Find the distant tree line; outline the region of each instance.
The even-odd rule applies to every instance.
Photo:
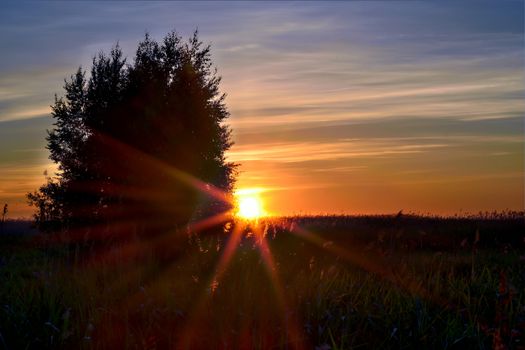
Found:
[[[139,44],[133,62],[128,65],[119,46],[114,47],[109,54],[100,53],[93,60],[89,76],[81,67],[64,83],[65,96],[56,97],[51,109],[55,127],[48,131],[47,144],[51,159],[58,164],[59,172],[36,191],[28,194],[29,203],[37,208],[35,220],[42,228],[100,226],[122,227],[138,224],[142,229],[155,230],[182,224],[226,210],[231,206],[229,199],[234,183],[236,165],[225,160],[225,153],[232,145],[231,130],[224,122],[229,116],[224,95],[218,90],[221,79],[212,63],[209,45],[205,45],[199,40],[197,32],[186,42],[177,33],[171,32],[159,43],[147,35]]]

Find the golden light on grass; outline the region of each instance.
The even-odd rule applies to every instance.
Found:
[[[263,207],[263,203],[261,199],[258,194],[261,191],[258,189],[243,189],[236,192],[237,202],[237,210],[236,215],[241,218],[250,220],[254,220],[266,215]]]

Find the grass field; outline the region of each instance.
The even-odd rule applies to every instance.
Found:
[[[0,248],[0,349],[90,348],[101,349],[129,348],[134,349],[382,349],[525,349],[525,227],[523,213],[496,213],[469,217],[367,216],[356,217],[336,216],[273,218],[249,224],[242,222],[197,233],[181,230],[150,237],[129,236],[98,241],[92,237],[75,240],[64,234],[22,234],[4,226]]]

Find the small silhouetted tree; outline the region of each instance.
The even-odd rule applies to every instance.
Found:
[[[108,55],[101,53],[94,58],[89,78],[81,68],[64,83],[65,97],[55,98],[52,113],[55,123],[47,138],[50,158],[59,165],[59,174],[36,192],[28,195],[29,201],[38,208],[37,221],[59,219],[67,225],[90,225],[111,223],[114,227],[138,223],[151,229],[186,223],[193,218],[211,215],[229,208],[228,196],[233,188],[235,165],[226,161],[225,153],[232,145],[230,128],[223,123],[229,116],[219,85],[221,80],[212,64],[209,47],[198,39],[197,31],[186,43],[173,31],[159,43],[147,36],[138,46],[133,63],[127,64],[118,45]]]
[[[7,204],[8,203],[4,204],[4,209],[2,211],[2,220],[0,220],[0,233],[4,234],[5,218],[6,214],[7,216]]]
[[[4,233],[4,229],[6,216],[8,211],[8,205],[6,202],[3,207],[2,216],[0,223],[0,233]]]
[[[2,215],[2,222],[5,222],[5,219],[8,212],[8,204],[6,203],[3,208]]]

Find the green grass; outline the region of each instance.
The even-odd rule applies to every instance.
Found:
[[[134,239],[104,247],[52,242],[33,237],[3,236],[0,250],[0,349],[87,348],[104,349],[115,348],[150,349],[179,348],[232,349],[243,348],[400,349],[490,349],[497,345],[513,348],[523,348],[525,319],[525,266],[522,247],[509,245],[473,247],[471,230],[435,238],[436,232],[420,235],[410,231],[409,225],[377,227],[373,224],[365,236],[362,226],[306,224],[298,221],[325,244],[315,244],[290,233],[290,223],[269,223],[266,237],[275,263],[273,271],[267,265],[254,236],[243,238],[226,269],[215,279],[216,267],[228,241],[228,233],[210,234],[199,238],[173,233],[152,239]],[[470,238],[470,246],[461,247],[455,243],[462,233]],[[432,244],[447,241],[452,242],[448,246]],[[413,237],[422,238],[414,244],[410,244]],[[508,234],[520,235],[519,230]]]

